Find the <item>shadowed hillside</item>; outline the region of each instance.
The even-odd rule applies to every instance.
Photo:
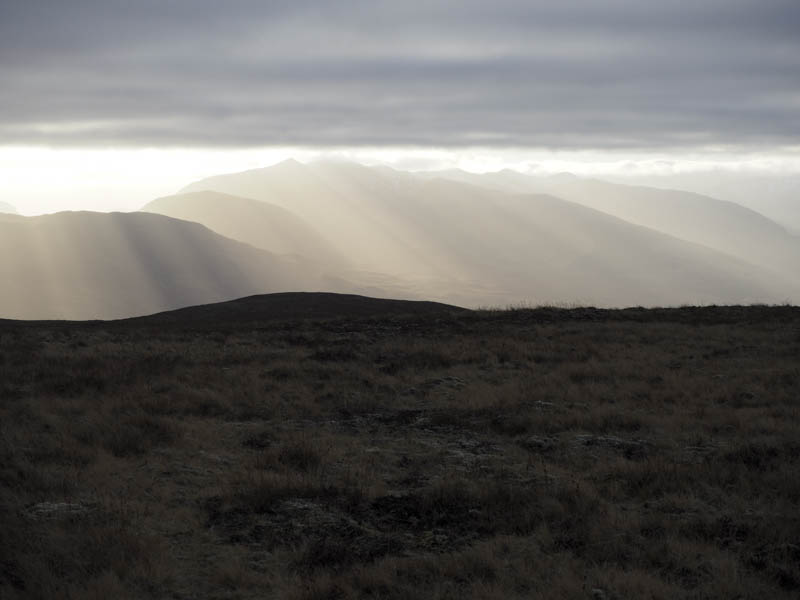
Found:
[[[337,281],[325,279],[307,263],[285,259],[218,235],[198,224],[147,213],[85,213],[62,213],[37,217],[6,216],[0,220],[0,280],[6,282],[0,295],[0,316],[7,318],[53,319],[58,318],[81,319],[126,317],[200,303],[224,300],[255,293],[292,290],[340,289]]]

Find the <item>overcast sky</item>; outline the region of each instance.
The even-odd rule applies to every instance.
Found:
[[[796,0],[629,0],[495,1],[367,0],[307,1],[129,0],[76,1],[0,0],[0,139],[6,144],[176,146],[354,145],[521,146],[570,148],[773,147],[799,144],[800,127],[800,3]]]
[[[505,167],[583,172],[696,168],[701,165],[800,172],[800,0],[459,0],[222,1],[218,0],[0,0],[0,198],[29,213],[69,207],[131,209],[187,183],[186,179],[269,164],[285,157],[309,158],[326,153],[413,168],[460,166],[479,171]]]

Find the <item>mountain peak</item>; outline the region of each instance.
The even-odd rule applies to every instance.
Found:
[[[273,165],[255,170],[260,172],[271,171],[299,172],[303,172],[307,169],[307,165],[293,158],[289,158]]]
[[[564,171],[549,176],[548,179],[555,182],[561,182],[576,181],[580,179],[577,175],[573,174],[574,173]]]
[[[0,201],[0,213],[18,214],[16,208],[10,204]]]
[[[303,163],[302,163],[297,160],[293,158],[289,158],[280,162],[273,166],[291,166],[295,167],[304,166]]]

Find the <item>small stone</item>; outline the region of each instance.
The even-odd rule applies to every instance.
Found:
[[[49,520],[81,517],[86,515],[92,510],[89,506],[79,503],[53,502],[42,502],[30,506],[25,512],[28,517],[35,520]]]
[[[545,451],[553,449],[555,446],[555,440],[546,437],[532,436],[518,442],[529,451]]]

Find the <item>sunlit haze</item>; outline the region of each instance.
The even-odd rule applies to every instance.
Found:
[[[15,206],[20,214],[33,215],[68,210],[123,211],[136,210],[153,198],[173,193],[194,180],[213,175],[265,167],[290,158],[305,162],[323,159],[349,160],[367,165],[384,165],[403,170],[418,171],[456,169],[479,173],[510,169],[533,175],[548,175],[566,172],[589,177],[612,177],[622,181],[639,177],[684,174],[706,174],[721,181],[732,174],[779,178],[800,175],[800,148],[785,148],[778,152],[731,152],[724,149],[677,152],[579,150],[557,150],[522,148],[425,148],[391,147],[314,148],[308,147],[222,148],[124,148],[0,146],[0,200]]]

